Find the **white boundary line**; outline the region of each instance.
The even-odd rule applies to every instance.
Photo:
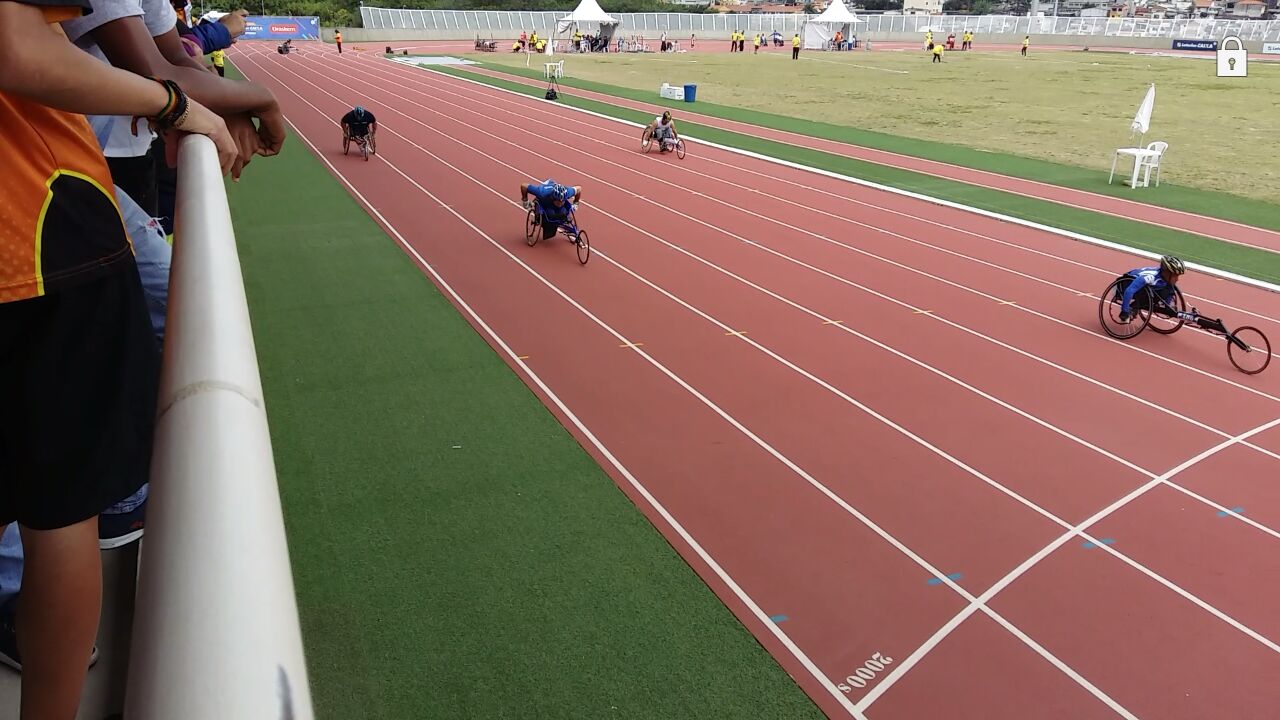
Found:
[[[1075,537],[1083,535],[1084,530],[1096,524],[1162,482],[1170,479],[1189,468],[1231,446],[1280,424],[1280,417],[1209,448],[1128,494],[1073,528],[1048,545],[994,584],[975,601],[972,608],[966,608],[941,628],[919,648],[879,681],[876,686],[859,700],[856,707],[862,712],[872,704],[926,654],[935,647],[957,626],[980,606],[985,607],[986,603],[1059,547]],[[1269,641],[1262,643],[1275,651],[1280,653],[1280,647]],[[1099,545],[1100,548],[1108,549],[1110,545]]]
[[[959,460],[884,417],[825,382],[750,339],[742,339],[782,364],[896,430],[997,490],[1005,494],[1062,527],[1071,528],[1069,523],[1002,484],[995,481]],[[1172,582],[1129,558],[1113,548],[1106,547],[1107,551],[1139,571],[1209,612],[1233,627],[1279,653],[1280,646]],[[611,258],[605,256],[607,260],[625,272],[724,330],[731,330],[728,326],[677,298],[653,283],[641,277]],[[484,132],[462,119],[451,117],[438,110],[431,110],[424,105],[397,93],[395,89],[381,88],[376,91],[428,110],[438,116],[479,132]],[[523,171],[490,155],[484,151],[446,133],[440,133],[446,138],[458,145],[479,154],[519,175],[527,175]],[[438,157],[437,159],[479,187],[505,200],[502,194]],[[600,209],[604,214],[629,227],[669,246],[673,246],[657,236]],[[392,106],[393,112],[430,131],[431,127],[416,117]],[[336,99],[338,98],[297,73],[290,70],[297,78]],[[1131,465],[1149,478],[1157,478],[1156,482],[1148,484],[1149,489],[1161,484],[1156,475]],[[486,133],[489,137],[514,147],[519,147],[504,138]],[[426,154],[433,155],[399,133],[395,133]],[[362,78],[344,72],[340,74],[356,82],[363,82]],[[973,389],[944,373],[939,374],[967,389]],[[1097,450],[1094,446],[1084,442],[1072,435],[1066,434],[1068,438],[1081,442],[1086,447]],[[338,81],[339,86],[351,92],[358,91],[353,87]],[[743,242],[751,242],[744,238],[721,231]],[[706,261],[702,262],[725,273],[722,268]],[[566,168],[571,167],[565,163],[551,161]],[[755,284],[743,281],[749,286],[760,290]],[[695,254],[684,251],[686,255],[699,259]],[[336,66],[325,64],[328,69],[337,70]],[[1230,434],[1218,432],[1223,437],[1230,438]],[[1116,456],[1106,454],[1110,459],[1119,460]],[[995,400],[989,396],[979,393],[984,398]],[[914,361],[927,369],[932,367]],[[1028,414],[1021,413],[1025,418],[1032,419]],[[908,356],[902,355],[904,359],[915,360]],[[874,343],[887,350],[887,346]],[[1047,423],[1040,423],[1052,429]],[[726,272],[730,277],[738,277]],[[783,300],[779,295],[774,297]],[[514,205],[514,201],[506,200]],[[1012,410],[1012,406],[1004,405]],[[1275,531],[1269,531],[1273,536]]]
[[[906,197],[1058,235],[1109,249],[1152,259],[1159,259],[1160,254],[1011,216],[873,182],[737,148],[699,139],[695,136],[683,133],[684,137],[696,140],[703,145],[799,170]],[[548,100],[476,80],[446,73],[438,73],[451,78],[484,86],[562,108],[641,128],[643,124]],[[1196,263],[1185,263],[1189,269],[1280,294],[1280,285],[1243,276]],[[432,67],[424,66],[424,71],[439,72]],[[805,148],[830,155],[827,151]],[[1006,192],[999,189],[985,188],[998,192]],[[606,101],[593,100],[607,105]],[[724,131],[745,134],[739,131]]]
[[[696,394],[705,403],[733,425],[746,433],[762,447],[779,459],[784,461],[787,465],[800,474],[816,488],[822,491],[860,520],[871,529],[875,531],[901,551],[909,555],[924,567],[932,570],[923,559],[917,556],[891,536],[881,530],[870,521],[845,503],[819,483],[815,479],[810,477],[787,459],[765,443],[759,440],[742,426],[733,418],[724,413],[716,406],[704,398],[679,378],[651,358],[645,353],[633,347],[633,350],[644,357],[670,377],[675,380],[692,393]],[[1113,549],[1106,548],[1123,561],[1135,568],[1203,608],[1233,626],[1280,653],[1280,646],[1277,646],[1259,634],[1254,632],[1218,610],[1204,602],[1167,580],[1130,559],[1124,556]],[[1029,645],[1049,661],[1060,668],[1065,673],[1077,680],[1083,686],[1088,689],[1105,702],[1106,698],[1090,684],[1071,669],[1054,657],[1024,634],[1001,617],[996,614],[988,608],[982,607],[983,612],[991,617]],[[679,302],[687,308],[702,316],[706,319],[719,325],[722,329],[728,327],[717,321],[676,298],[660,288],[644,280],[616,262],[606,256],[608,261],[667,296]],[[394,134],[401,136],[405,141],[422,151],[425,154],[433,157],[440,162],[466,177],[479,186],[485,189],[485,185],[475,178],[468,175],[456,167],[423,148],[416,143],[393,130],[388,130]],[[553,285],[543,279],[544,284],[545,283],[572,304],[614,334],[616,338],[626,341],[626,338],[622,336],[597,319],[587,311]],[[488,240],[511,258],[537,276],[542,279],[536,272],[530,269],[504,248],[498,245],[490,238],[473,225],[456,213],[453,213],[469,225]],[[1041,508],[1034,505],[1014,494],[1015,497],[1022,499],[1024,503],[1050,518],[1063,527],[1070,528],[1070,524],[1057,518]],[[779,360],[793,369],[816,381],[816,379],[783,360],[758,344],[744,338],[748,342]],[[387,164],[420,189],[439,202],[436,198],[427,191],[420,185],[406,175],[391,163],[384,160]],[[334,95],[326,91],[300,75],[291,70],[289,72],[308,84],[335,99],[340,100]],[[393,109],[394,111],[412,121],[427,127],[426,124],[407,114]],[[491,160],[497,160],[477,149],[461,143],[454,138],[450,138],[471,149],[480,152],[491,159]],[[987,482],[1003,490],[1007,493],[1012,494],[1006,489],[993,482],[988,480]],[[355,92],[355,88],[339,83],[340,86],[345,88],[350,91]],[[1146,486],[1147,488],[1154,487],[1159,484],[1158,479]],[[516,168],[510,166],[506,166],[519,174],[524,174]],[[491,192],[502,197],[502,196],[491,188],[486,188]],[[881,421],[893,425],[886,420],[877,416]],[[828,386],[820,382],[823,385],[834,392],[837,392]],[[359,79],[349,75],[354,81]],[[962,592],[962,595],[968,596],[968,593]],[[389,92],[385,89],[381,89],[382,92]],[[388,93],[397,97],[394,92]],[[1123,709],[1113,706],[1119,711]],[[1133,494],[1130,499],[1138,496]],[[310,106],[310,102],[304,100]],[[312,105],[313,109],[319,110]],[[289,91],[293,92],[292,87]],[[857,402],[850,399],[851,402]],[[949,581],[947,584],[952,585]],[[948,580],[944,577],[944,581]],[[505,164],[498,161],[501,164]]]
[[[997,398],[943,371],[861,333],[842,325],[835,325],[839,330],[857,337],[890,353],[898,356],[1031,421],[1041,426],[1150,478],[1156,478],[1157,474],[1128,461],[1046,421]],[[990,342],[1109,391],[1113,392],[1147,407],[1159,411],[1223,438],[1231,438],[1231,434],[1177,413],[1113,387],[1108,384],[1064,367],[1026,351],[1016,348],[934,315],[934,319],[980,337]],[[825,322],[833,319],[769,290],[687,250],[638,227],[598,207],[598,211],[614,220],[734,279],[772,298]],[[1172,482],[1165,482],[1168,486],[1210,506],[1221,512],[1225,511],[1234,517],[1273,537],[1280,538],[1280,532],[1237,513],[1190,490]],[[472,128],[478,132],[483,132],[462,118],[452,117],[387,88],[378,88],[381,92],[427,110],[461,126]],[[758,247],[801,266],[821,274],[830,275],[821,269],[760,245],[748,239],[703,223],[713,230],[744,243]],[[394,82],[400,78],[369,74],[367,78],[340,71],[336,65],[328,68],[358,83],[363,83],[373,79]],[[921,310],[909,304],[849,281],[840,280],[858,289],[911,310]],[[524,172],[515,167],[489,155],[478,149],[471,149],[496,163],[518,173]],[[827,384],[805,374],[825,388],[860,407],[862,406]],[[1250,443],[1242,443],[1250,448],[1279,460],[1280,455]],[[1015,498],[1043,514],[1044,510],[1015,494]],[[586,175],[622,192],[628,191],[605,180]],[[539,154],[543,159],[567,168],[572,166]],[[400,111],[394,111],[425,127],[425,123]],[[627,273],[635,274],[610,258],[609,260]],[[458,108],[464,112],[470,112],[460,106],[446,101],[445,104]],[[408,92],[417,92],[425,96],[427,92],[397,87]],[[658,207],[671,210],[662,205],[646,199],[645,201]],[[690,216],[673,211],[677,215],[700,222]],[[421,83],[433,90],[444,90],[425,83]],[[462,146],[471,147],[454,138],[449,138]],[[782,362],[798,372],[805,373],[786,362]],[[499,120],[495,121],[516,129],[517,127]],[[1067,522],[1055,519],[1062,526],[1069,526]],[[493,136],[497,140],[511,145],[507,140]],[[637,276],[640,281],[653,286],[649,281]],[[988,478],[978,476],[986,482],[993,483]],[[557,141],[550,141],[565,147],[570,147]],[[351,86],[339,83],[343,87],[352,90]],[[657,290],[665,294],[665,290],[652,286]],[[1001,491],[1008,492],[1003,486],[999,486]],[[299,76],[304,82],[311,82]],[[661,182],[667,182],[656,178],[652,178]],[[960,466],[967,470],[967,466]],[[690,307],[695,312],[700,312]]]
[[[513,261],[586,316],[691,394],[740,432],[884,540],[972,603],[974,597],[922,557],[884,530],[742,424],[621,334],[605,323],[508,250],[436,197],[392,163],[379,156],[380,160],[451,213]],[[1130,718],[1134,716],[1086,679],[991,609],[982,606],[981,611],[1003,626],[1045,659],[1123,717]],[[846,707],[851,709],[852,703],[814,665],[811,670],[824,683],[824,687]],[[476,180],[406,137],[388,129],[425,154],[479,184]],[[322,112],[290,86],[281,82],[283,86],[324,117]],[[338,98],[290,69],[296,77],[337,100]],[[792,643],[798,658],[808,659]],[[262,66],[263,71],[280,82],[271,71]],[[770,628],[776,634],[782,634],[775,626]],[[855,710],[849,709],[857,717],[863,717]],[[412,120],[412,116],[396,111]]]
[[[510,363],[520,368],[525,374],[665,521],[748,609],[829,693],[852,716],[861,720],[866,718],[800,648],[780,628],[653,495],[612,453],[558,396],[469,305],[443,277],[329,160],[296,125],[290,122],[296,134],[382,224],[393,233],[405,251],[411,254],[453,300],[502,350]],[[497,247],[502,247],[442,201],[418,185],[420,189],[434,201]],[[512,259],[550,286],[549,282],[522,261],[507,253]],[[245,55],[247,59],[268,75],[275,76],[256,60]],[[288,88],[322,117],[323,113],[298,93]],[[412,183],[410,178],[389,162],[382,160]]]
[[[810,187],[786,178],[772,176],[747,168],[739,168],[712,157],[702,157],[701,161],[732,168],[736,171],[768,178],[774,182],[779,182],[855,205],[955,232],[1114,277],[1116,272],[1035,248],[946,224],[929,218],[878,205],[847,195],[841,195],[822,188]],[[912,237],[911,242],[1006,272],[1053,285],[1078,296],[1079,291],[998,264],[924,242]],[[780,196],[771,198],[855,225],[888,232],[886,228],[859,221],[814,207],[809,207]],[[1186,294],[1187,299],[1198,300],[1274,323],[1280,324],[1280,320],[1200,295]],[[681,171],[707,178],[757,194],[767,194],[757,189],[739,185],[725,178],[708,175],[680,165]],[[608,133],[631,141],[633,136],[598,124],[565,118],[579,125]],[[502,113],[527,118],[503,107]],[[481,83],[483,89],[496,91],[502,89]],[[414,82],[419,85],[435,88],[442,87],[419,81]],[[450,90],[451,94],[463,99],[470,97]],[[596,138],[589,138],[595,142],[608,145],[606,141]],[[1195,335],[1216,341],[1210,336],[1198,333]],[[541,124],[552,126],[549,122],[535,120]],[[1272,356],[1280,356],[1279,350]]]
[[[1107,195],[1087,190],[1053,185],[1045,182],[1005,175],[987,170],[981,170],[862,145],[800,134],[791,131],[755,126],[765,130],[805,141],[828,142],[907,161],[924,162],[932,165],[975,173],[990,177],[1017,181],[1051,190],[1071,192],[1142,208],[1153,209],[1185,217],[1208,221],[1280,236],[1280,231],[1248,225],[1240,222],[1162,206],[1146,204],[1118,196]],[[1164,229],[1187,233],[1246,247],[1272,252],[1277,252],[1265,247],[1239,241],[1218,235],[1195,232],[1157,220],[1137,220],[1121,212],[1087,208],[1013,189],[1000,188],[969,181],[948,177],[952,181],[998,191],[1026,198],[1082,209],[1109,216],[1126,219]],[[619,100],[643,104],[645,101],[620,98],[604,93],[575,87],[572,89],[610,100],[601,100],[591,96],[583,98],[611,105]],[[885,160],[855,157],[854,159],[877,165],[924,174],[929,171],[912,169]],[[836,155],[841,153],[796,141],[761,138],[804,149]],[[533,80],[481,67],[481,74],[518,83],[520,79]],[[752,123],[721,118],[695,112],[694,116],[731,124],[752,127]],[[750,135],[748,131],[716,126],[703,122],[710,128]],[[619,105],[622,109],[637,110],[636,108]]]
[[[800,187],[860,206],[871,208],[876,211],[909,219],[913,222],[925,223],[987,241],[1050,258],[1054,260],[1114,276],[1115,273],[1051,253],[921,217],[913,216],[898,210],[882,207],[851,197],[838,195],[819,188],[811,188],[784,178],[769,178],[773,181]],[[891,235],[912,243],[1043,284],[1055,287],[1079,297],[1081,292],[1046,279],[1031,275],[985,260],[929,243],[913,237],[902,235],[890,229],[803,205],[784,197],[773,197],[772,199],[860,227]],[[717,183],[746,190],[748,192],[768,195],[758,189],[740,185],[728,179],[710,175],[680,166],[679,171],[713,180]],[[1201,296],[1187,295],[1187,297],[1253,316],[1272,323],[1280,323],[1280,321],[1260,314]],[[475,99],[448,89],[448,85],[437,85],[421,81],[412,81],[416,85],[430,88],[434,91],[442,91],[462,99]],[[565,118],[572,122],[624,138],[629,136],[601,125]],[[1197,331],[1193,336],[1211,342],[1219,342],[1215,337]],[[763,177],[771,177],[748,168],[734,168],[735,170]],[[706,162],[721,165],[730,165],[714,158],[702,158]],[[518,117],[524,117],[512,111],[501,109],[503,113]],[[587,138],[602,145],[609,145],[606,141],[595,138]],[[533,119],[538,124],[554,127],[551,123]],[[481,84],[481,88],[497,91],[501,89]],[[847,244],[828,240],[846,248]],[[673,183],[655,177],[658,182]],[[1091,300],[1096,302],[1097,298],[1090,294]],[[1272,356],[1280,356],[1280,352],[1273,352]],[[391,77],[402,78],[393,72]],[[770,217],[769,222],[778,222]],[[632,167],[627,169],[636,172]]]
[[[932,318],[1019,354],[1105,389],[1111,391],[1223,437],[1231,437],[1230,433],[1215,428],[1060,365],[932,313]],[[712,231],[721,233],[805,268],[878,297],[914,310],[919,309],[835,274],[802,261],[769,247],[734,234],[669,207],[645,198],[641,198],[657,207],[703,225]],[[1256,389],[1134,346],[1098,336],[1080,327],[1026,307],[1016,306],[1017,310],[1048,320],[1135,351],[1153,356],[1162,361],[1270,400],[1280,402],[1280,398]],[[1000,299],[981,291],[931,274],[901,263],[800,228],[792,228],[796,231],[873,258],[902,269],[998,302]],[[452,117],[393,91],[383,89],[390,95],[438,114],[453,122],[480,131],[462,119]],[[625,167],[629,171],[695,195],[703,195],[676,183]],[[914,239],[889,230],[873,227],[875,231],[914,242]],[[594,175],[583,175],[624,192],[630,192]],[[769,222],[786,225],[778,221],[735,207],[739,211],[759,217]],[[1270,451],[1247,442],[1248,447],[1275,457],[1280,457]],[[367,82],[368,79],[342,73],[356,82]],[[395,80],[371,74],[370,78],[377,78],[391,83]],[[427,95],[424,91],[404,88],[408,91]],[[573,147],[553,140],[549,141],[565,147]],[[706,196],[711,200],[724,204],[724,201]],[[466,112],[463,107],[443,101]],[[500,120],[494,120],[510,127],[515,127]]]

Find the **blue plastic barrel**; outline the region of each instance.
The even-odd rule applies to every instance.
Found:
[[[684,87],[684,101],[690,103],[695,102],[697,88],[696,84],[686,84]]]

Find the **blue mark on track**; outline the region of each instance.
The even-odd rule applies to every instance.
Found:
[[[774,615],[770,616],[770,620],[776,623],[786,622],[789,618],[785,615]]]
[[[936,585],[943,584],[943,582],[940,578],[934,577],[927,580],[927,584],[932,585]],[[955,581],[962,578],[962,573],[953,573],[946,576],[949,579]]]
[[[1243,514],[1245,508],[1241,507],[1234,507],[1229,510],[1234,513],[1239,514]],[[1230,513],[1223,511],[1219,511],[1215,514],[1219,517],[1227,517]]]
[[[1113,538],[1102,538],[1098,540],[1100,545],[1108,545],[1112,544],[1116,542]],[[1083,547],[1087,549],[1093,548],[1099,545],[1092,542],[1084,542]]]

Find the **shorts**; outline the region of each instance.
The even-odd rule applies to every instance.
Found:
[[[155,141],[146,154],[134,157],[110,157],[106,158],[114,184],[119,187],[140,207],[151,217],[157,217],[159,213],[159,203],[157,170],[152,148]]]
[[[131,260],[110,274],[37,298],[0,304],[0,395],[5,405],[0,417],[0,527],[14,520],[35,530],[59,529],[89,519],[136,492],[148,480],[159,383],[160,349],[150,323],[137,267]]]

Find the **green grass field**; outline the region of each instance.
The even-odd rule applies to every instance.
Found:
[[[425,276],[328,173],[295,134],[278,157],[254,160],[240,183],[228,185],[269,415],[317,716],[329,720],[405,720],[411,718],[819,718],[822,714]]]
[[[1132,145],[1129,126],[1149,83],[1157,85],[1157,101],[1147,141],[1164,140],[1170,144],[1161,179],[1186,187],[1214,190],[1280,204],[1280,168],[1267,149],[1280,143],[1280,63],[1251,63],[1248,79],[1217,78],[1212,61],[1169,57],[1035,49],[1028,60],[1010,52],[949,52],[943,64],[932,64],[924,52],[886,51],[831,53],[806,52],[794,63],[788,49],[774,49],[757,55],[720,53],[665,55],[600,54],[563,56],[568,77],[646,91],[655,100],[661,83],[697,83],[699,102],[766,112],[908,138],[953,144],[1095,170],[1109,171],[1114,148]],[[524,55],[485,53],[471,58],[524,69]]]

